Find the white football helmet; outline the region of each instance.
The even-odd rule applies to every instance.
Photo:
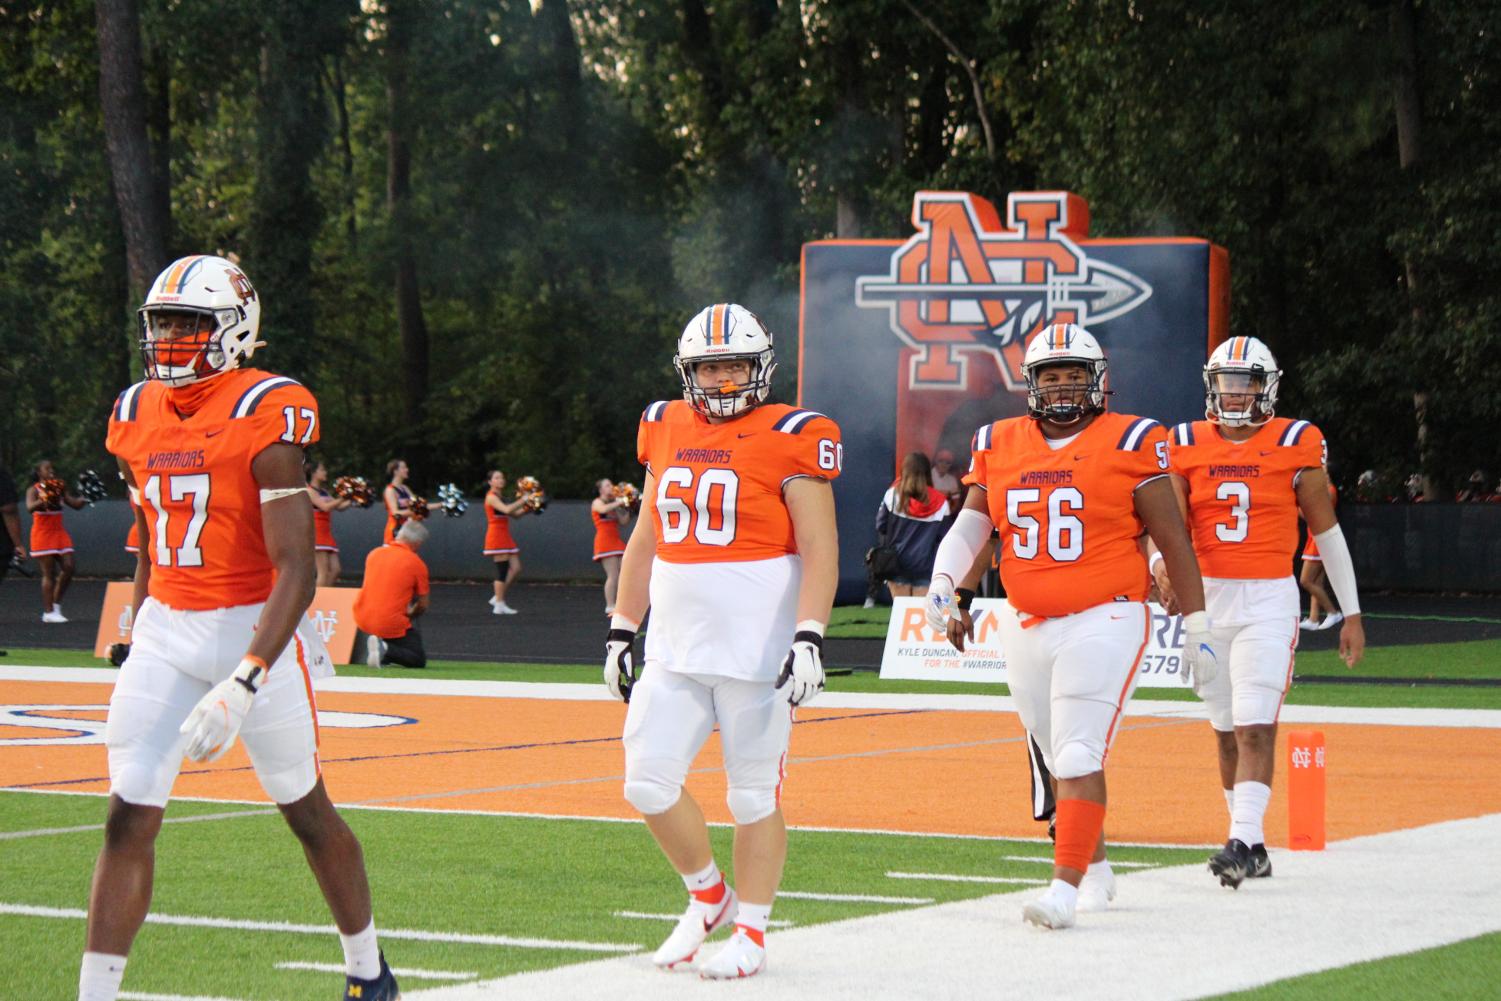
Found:
[[[230,261],[216,256],[194,255],[174,261],[157,277],[138,312],[142,333],[140,344],[147,377],[175,387],[196,382],[233,370],[265,342],[257,341],[260,313],[258,295],[242,271]]]
[[[1232,427],[1264,424],[1274,416],[1281,372],[1272,353],[1261,341],[1252,337],[1241,336],[1230,338],[1215,349],[1203,371],[1203,379],[1206,391],[1206,416],[1210,421]],[[1228,410],[1222,402],[1227,397],[1250,397],[1250,403],[1241,409]]]
[[[679,339],[673,363],[681,377],[685,399],[697,411],[705,416],[724,417],[736,416],[764,402],[770,393],[772,376],[776,367],[771,334],[753,313],[740,305],[721,303],[704,308],[688,323]],[[750,363],[750,377],[744,384],[725,383],[708,389],[699,386],[695,375],[698,364],[711,360],[743,360]]]
[[[1028,392],[1028,409],[1030,417],[1040,420],[1045,419],[1060,425],[1072,424],[1091,414],[1105,411],[1107,360],[1097,340],[1080,325],[1069,323],[1054,323],[1041,330],[1028,345],[1023,358],[1022,369]],[[1053,364],[1082,364],[1089,370],[1091,378],[1085,389],[1084,402],[1077,402],[1075,393],[1068,394],[1075,399],[1048,399],[1059,394],[1056,388],[1038,386],[1037,375],[1041,370]]]

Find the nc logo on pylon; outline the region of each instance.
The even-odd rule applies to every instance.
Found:
[[[1024,389],[1020,364],[1027,340],[1044,326],[1062,321],[1095,326],[1134,310],[1152,295],[1152,286],[1133,273],[1090,257],[1074,239],[1088,236],[1088,204],[1068,192],[1019,192],[1008,195],[1005,225],[990,201],[966,192],[919,191],[914,198],[912,221],[917,232],[892,254],[888,274],[858,277],[855,300],[859,307],[889,310],[891,330],[916,353],[911,362],[907,385],[912,389],[964,389],[968,383],[968,356],[977,353],[992,356],[1008,388]]]

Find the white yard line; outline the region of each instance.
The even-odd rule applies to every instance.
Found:
[[[177,824],[276,815],[280,811],[274,808],[267,808],[163,818],[162,824]],[[66,827],[35,829],[22,831],[0,832],[0,840],[11,840],[42,836],[92,832],[103,830],[104,825],[101,823]]]
[[[122,991],[116,996],[123,1001],[237,1001],[239,1000],[214,996],[206,996],[153,993],[129,991]]]
[[[1077,928],[1051,933],[1023,924],[1019,912],[1035,889],[788,930],[769,939],[768,972],[736,985],[736,998],[774,998],[778,1001],[905,1001],[912,998],[1068,997],[1073,1001],[1178,1001],[1240,990],[1290,977],[1434,947],[1501,930],[1501,868],[1472,861],[1492,857],[1501,833],[1501,814],[1339,842],[1320,853],[1274,851],[1275,876],[1232,892],[1216,885],[1201,863],[1120,874],[1116,905],[1107,913],[1081,915]],[[664,976],[642,955],[579,964],[456,987],[406,992],[411,1001],[477,1001],[513,997],[548,1001],[607,996],[613,1001],[654,1001],[724,997],[725,986],[682,975]],[[1243,942],[1244,948],[1218,948],[1224,942]]]
[[[681,913],[671,914],[651,913],[625,910],[613,912],[613,917],[627,919],[650,920],[666,922],[676,922],[683,916]],[[771,928],[786,928],[794,926],[792,921],[771,919],[768,923]]]
[[[320,692],[334,692],[563,700],[567,701],[613,701],[601,684],[428,679],[412,677],[333,677],[315,683]],[[1501,710],[1465,709],[1334,707],[1284,704],[1280,717],[1283,724],[1330,723],[1501,729]],[[928,710],[1015,712],[1015,702],[1008,696],[981,694],[949,694],[824,692],[815,704],[817,709]],[[0,668],[0,681],[42,681],[114,684],[118,668],[73,668],[6,665]],[[1136,699],[1129,703],[1126,715],[1202,721],[1208,718],[1200,702]]]
[[[382,927],[379,932],[381,938],[494,946],[608,953],[626,953],[639,951],[643,946],[632,943],[603,943],[580,941],[405,929],[394,929]],[[167,925],[326,936],[337,936],[338,930],[331,926],[151,913],[146,918],[147,923]],[[0,902],[0,914],[41,918],[83,920],[87,918],[86,910],[44,907]]]
[[[900,896],[828,893],[804,891],[793,891],[779,890],[776,895],[778,899],[799,899],[835,902],[900,904],[909,905],[921,905],[934,903],[933,898]]]
[[[942,882],[1040,886],[1047,885],[1048,881],[1042,879],[973,875],[934,873],[922,873],[895,871],[887,871],[885,876],[892,879]]]
[[[441,971],[407,967],[393,967],[392,972],[399,977],[404,978],[423,979],[460,982],[477,979],[479,975],[477,971]],[[281,970],[296,970],[345,974],[347,968],[342,964],[299,961],[283,961],[274,964],[275,968]]]
[[[1000,856],[1000,860],[1007,861],[1053,865],[1055,860],[1051,855],[1045,856],[1013,855]],[[1121,861],[1114,859],[1109,859],[1112,869],[1133,868],[1148,868],[1155,867],[1156,863],[1128,861]],[[1214,848],[1219,846],[1203,846],[1209,848]],[[1119,845],[1115,841],[1111,845]]]

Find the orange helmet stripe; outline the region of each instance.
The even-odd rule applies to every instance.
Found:
[[[726,308],[722,305],[715,305],[711,308],[707,326],[707,345],[712,346],[720,346],[724,344],[723,329],[724,324],[723,315]]]
[[[180,294],[187,280],[196,269],[196,264],[201,260],[202,254],[181,259],[164,280],[161,291],[165,293]]]

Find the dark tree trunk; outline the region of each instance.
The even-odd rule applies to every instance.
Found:
[[[394,293],[403,360],[406,435],[416,435],[424,417],[429,378],[429,339],[421,304],[417,266],[407,222],[411,192],[410,173],[411,166],[409,97],[410,37],[415,9],[404,0],[393,0],[388,9],[388,37],[387,42],[388,168],[387,187],[388,209],[395,241],[394,264]],[[417,444],[411,437],[405,444]]]
[[[148,141],[138,8],[134,0],[96,0],[95,8],[100,58],[100,100],[107,150],[125,244],[132,299],[141,300],[158,273],[167,263],[166,219],[161,215],[163,200],[156,190],[151,145]]]

